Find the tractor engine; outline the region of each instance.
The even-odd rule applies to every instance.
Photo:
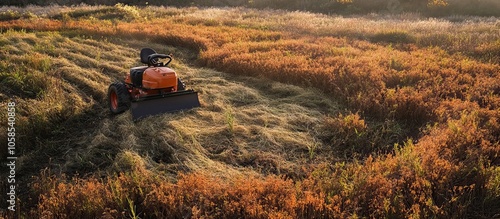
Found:
[[[176,72],[171,69],[167,67],[156,67],[152,68],[149,68],[144,71],[143,76],[142,83],[142,87],[146,89],[167,89],[171,91],[177,91],[177,85],[178,81],[177,77]]]

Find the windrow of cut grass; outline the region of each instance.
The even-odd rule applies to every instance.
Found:
[[[109,79],[100,77],[96,66],[80,66],[70,61],[70,57],[58,57],[68,49],[78,49],[71,46],[71,41],[55,32],[39,33],[31,33],[10,31],[1,34],[2,45],[2,60],[0,64],[2,91],[2,104],[13,98],[25,100],[17,104],[18,115],[17,122],[19,126],[19,141],[32,143],[20,149],[20,154],[25,150],[39,149],[38,138],[45,139],[52,132],[65,131],[57,129],[58,124],[82,114],[92,109],[95,104],[100,102],[105,89],[94,81],[109,82]],[[76,71],[82,75],[72,73]],[[88,80],[92,77],[96,80]]]
[[[2,73],[2,107],[9,101],[16,101],[18,145],[17,179],[19,183],[19,212],[26,217],[60,217],[102,215],[101,209],[93,205],[106,198],[96,197],[95,201],[84,199],[77,185],[71,193],[79,197],[73,202],[62,202],[70,193],[35,190],[32,177],[45,167],[58,176],[62,174],[98,177],[122,173],[129,174],[137,164],[152,171],[156,177],[172,179],[180,172],[204,172],[209,175],[225,178],[240,176],[249,176],[281,174],[298,180],[306,175],[301,166],[328,160],[343,159],[334,153],[319,140],[321,133],[319,129],[326,114],[336,115],[340,111],[337,105],[317,91],[260,79],[230,75],[207,69],[194,69],[184,65],[182,60],[192,60],[191,53],[151,42],[80,35],[72,31],[50,32],[31,32],[10,30],[1,34],[5,46],[1,51],[6,59]],[[203,108],[190,112],[171,114],[146,119],[137,123],[132,122],[128,113],[113,117],[108,116],[106,97],[106,87],[113,81],[122,79],[130,67],[138,64],[138,52],[140,47],[151,47],[158,51],[171,52],[177,57],[171,65],[191,88],[195,88],[199,92]],[[48,83],[37,96],[26,95],[32,86],[16,87],[11,84],[14,79],[22,85],[34,80]],[[41,186],[45,188],[62,183],[56,190],[62,191],[66,180],[50,183],[46,177],[55,177],[50,174],[42,177]],[[87,213],[72,211],[75,215],[66,212],[66,216],[59,212],[75,208],[84,204]],[[49,66],[34,64],[41,56]],[[107,208],[121,212],[120,208],[110,204]],[[98,190],[86,194],[101,194]],[[140,205],[142,197],[134,202]],[[5,190],[5,182],[0,187]],[[151,208],[160,207],[152,204]]]
[[[298,36],[288,31],[268,31],[260,29],[221,25],[217,21],[213,24],[199,22],[183,15],[163,19],[141,20],[134,22],[104,22],[86,19],[61,21],[44,19],[39,20],[36,26],[32,24],[12,22],[6,26],[29,29],[51,30],[62,29],[79,29],[88,33],[137,37],[146,37],[151,39],[200,51],[199,61],[202,65],[225,71],[248,75],[263,75],[274,80],[306,86],[316,87],[347,103],[352,108],[373,116],[391,116],[411,123],[426,122],[435,117],[432,112],[440,100],[451,95],[463,99],[474,96],[456,86],[450,86],[434,79],[442,78],[456,84],[462,74],[496,79],[495,75],[498,71],[498,65],[484,63],[456,53],[457,50],[468,51],[471,46],[454,49],[446,49],[413,47],[414,43],[401,40],[397,33],[409,36],[403,38],[413,39],[412,33],[392,31],[386,27],[381,31],[374,32],[373,40],[387,42],[376,44],[355,38],[320,36],[313,34]],[[492,38],[495,34],[491,33],[489,37],[472,46],[479,51],[495,47]],[[483,91],[475,91],[476,95],[484,96],[490,88]],[[496,57],[494,51],[490,52],[485,51],[487,57]],[[456,45],[466,45],[462,41],[452,38]],[[407,108],[417,107],[411,114]],[[473,42],[472,36],[468,34],[469,42]],[[454,36],[452,31],[445,36]],[[492,105],[484,101],[481,105]],[[424,37],[418,41],[426,41]],[[446,51],[454,53],[450,56]]]
[[[62,31],[68,34],[141,40],[184,47],[196,53],[197,64],[233,74],[261,79],[244,79],[240,84],[251,84],[253,89],[240,87],[221,79],[219,75],[204,71],[206,79],[198,73],[191,74],[192,83],[201,87],[203,103],[207,109],[180,115],[168,115],[159,120],[149,120],[134,128],[125,115],[102,121],[86,147],[68,157],[105,163],[114,171],[143,175],[112,176],[100,181],[93,178],[52,181],[49,175],[41,178],[40,202],[31,214],[52,217],[70,217],[72,209],[89,209],[78,214],[90,217],[148,214],[152,217],[162,217],[164,212],[174,212],[179,217],[316,217],[334,218],[357,217],[439,217],[495,217],[499,214],[500,116],[500,68],[497,55],[498,20],[481,20],[454,24],[449,21],[415,18],[411,22],[390,18],[341,18],[297,12],[237,9],[205,9],[139,8],[133,7],[122,13],[156,14],[155,18],[143,15],[132,19],[121,16],[110,19],[93,17],[94,8],[84,16],[72,18],[70,13],[54,19],[41,17],[0,22],[1,30]],[[240,167],[255,169],[260,174],[282,174],[295,181],[288,181],[270,176],[263,180],[250,179],[251,184],[259,185],[251,189],[236,176],[256,174]],[[262,78],[319,89],[329,97],[313,94],[303,96],[290,85],[282,87],[262,82]],[[214,180],[195,174],[179,178],[175,183],[157,181],[178,171],[210,171]],[[117,197],[114,187],[124,181],[144,182],[152,187],[134,184],[123,185],[126,195]],[[94,65],[99,62],[68,52],[78,65]],[[301,16],[310,19],[314,25],[299,29]],[[75,84],[95,81],[89,75],[75,80]],[[345,110],[333,110],[329,100],[336,100]],[[207,183],[202,187],[181,187],[196,181]],[[161,136],[143,130],[156,130],[166,128]],[[82,202],[65,202],[69,197],[81,197]],[[97,155],[107,151],[111,157],[103,160]],[[30,93],[18,93],[20,99],[30,99]],[[82,191],[95,190],[95,200]],[[455,35],[455,27],[466,31],[461,35]],[[233,88],[221,92],[221,84]],[[120,74],[111,72],[105,74],[114,78]],[[121,64],[114,64],[103,69],[113,69]],[[147,170],[137,172],[136,164]],[[217,126],[209,130],[201,126]],[[115,135],[116,129],[125,134]],[[287,199],[291,202],[272,202]],[[109,209],[98,207],[109,204]],[[262,23],[256,21],[274,18]],[[41,84],[42,90],[50,86]]]

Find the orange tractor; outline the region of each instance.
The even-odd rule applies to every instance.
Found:
[[[147,66],[143,66],[131,68],[129,73],[123,82],[115,82],[110,85],[108,91],[108,96],[110,111],[114,114],[118,114],[123,112],[130,108],[134,121],[145,117],[167,112],[171,112],[189,109],[200,106],[198,96],[196,92],[192,90],[186,90],[185,85],[178,76],[176,72],[167,66],[172,61],[172,57],[168,55],[156,53],[153,49],[147,48],[143,48],[140,53],[140,58],[142,63],[147,64]],[[168,59],[166,63],[160,62],[161,59]]]

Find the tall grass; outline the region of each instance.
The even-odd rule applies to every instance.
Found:
[[[153,0],[145,2],[134,0],[129,0],[125,2],[114,0],[87,0],[82,2],[91,5],[113,5],[125,3],[138,6],[163,5],[182,7],[196,6],[201,7],[221,7],[225,6],[234,7],[247,7],[263,9],[282,9],[292,11],[298,10],[329,14],[333,13],[342,14],[366,14],[375,12],[380,13],[390,13],[415,12],[435,16],[452,15],[456,14],[465,15],[488,16],[498,16],[500,7],[497,1],[493,0],[416,0],[412,1],[404,0],[312,0],[308,1],[298,0],[255,0],[249,1],[237,0],[233,1],[201,0],[184,1],[174,0]],[[13,5],[20,6],[39,5],[48,6],[60,4],[69,6],[76,5],[82,5],[81,1],[68,0],[62,1],[48,1],[30,0],[20,1],[6,0],[0,5]]]
[[[5,62],[1,67],[8,71],[1,82],[22,89],[11,94],[20,100],[30,99],[44,107],[52,93],[61,99],[79,100],[75,107],[63,106],[30,116],[35,110],[24,106],[26,120],[40,119],[40,126],[74,116],[71,110],[104,112],[92,108],[85,100],[102,104],[107,83],[122,76],[122,71],[135,64],[133,50],[110,42],[98,42],[92,38],[116,38],[121,44],[140,39],[160,47],[166,44],[187,48],[195,54],[197,64],[233,74],[229,76],[209,70],[196,71],[183,67],[192,84],[200,90],[202,102],[207,110],[166,116],[134,126],[125,115],[103,120],[84,148],[71,155],[84,161],[65,165],[69,169],[111,167],[107,171],[123,173],[115,176],[80,178],[63,180],[49,174],[41,177],[35,187],[40,198],[30,215],[65,218],[76,214],[91,218],[101,215],[113,217],[163,217],[169,212],[177,217],[260,217],[344,218],[349,217],[408,217],[421,218],[480,217],[487,218],[499,216],[498,176],[500,131],[499,119],[500,71],[497,54],[498,35],[496,18],[457,17],[446,19],[429,19],[410,14],[394,16],[371,15],[349,18],[308,13],[245,9],[139,8],[118,5],[57,16],[0,21],[0,28],[33,31],[59,31],[68,35],[39,40],[34,33],[7,31],[2,34],[4,46],[17,41],[21,46],[3,47],[13,63],[28,62],[35,69],[33,78]],[[290,85],[277,85],[269,80],[319,89],[326,97],[314,92],[306,92]],[[43,72],[49,72],[44,80],[33,80],[33,85],[22,87]],[[174,177],[180,171],[209,172],[208,176],[195,173]],[[38,51],[27,57],[16,48]],[[109,10],[116,14],[108,18],[103,10]],[[65,51],[80,45],[77,53]],[[153,12],[157,17],[140,16]],[[163,130],[160,134],[144,130]],[[245,175],[269,175],[262,178]],[[283,174],[287,179],[274,176]]]

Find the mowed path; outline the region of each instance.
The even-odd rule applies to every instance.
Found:
[[[52,171],[71,175],[77,173],[85,175],[101,172],[120,172],[132,167],[131,162],[141,162],[152,170],[174,176],[180,171],[201,171],[222,176],[234,174],[281,174],[296,178],[302,173],[304,165],[337,159],[337,155],[319,140],[324,133],[322,125],[326,116],[340,114],[339,106],[318,91],[256,78],[238,76],[190,65],[196,55],[185,50],[152,43],[129,40],[98,38],[66,32],[43,32],[31,33],[10,31],[2,34],[2,55],[5,59],[3,68],[8,72],[33,79],[41,90],[35,95],[29,96],[30,86],[20,86],[21,90],[25,89],[28,93],[14,89],[2,89],[2,102],[10,97],[17,102],[21,129],[24,135],[19,143],[21,161],[19,165],[21,176],[27,179],[48,166]],[[171,65],[190,88],[198,91],[201,107],[193,110],[156,116],[133,122],[129,111],[114,117],[109,114],[106,101],[107,88],[112,81],[124,79],[129,67],[140,65],[138,55],[141,47],[151,47],[162,53],[173,53],[175,60]]]

